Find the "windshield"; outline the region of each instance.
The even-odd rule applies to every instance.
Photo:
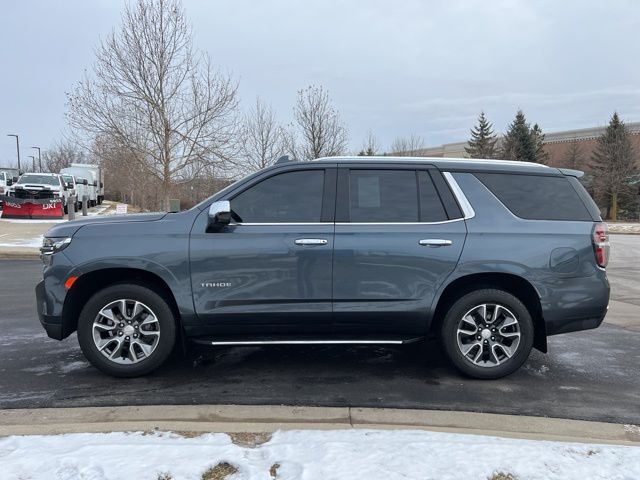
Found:
[[[57,176],[45,175],[30,174],[22,175],[17,183],[20,184],[42,184],[46,185],[59,186],[59,181]]]

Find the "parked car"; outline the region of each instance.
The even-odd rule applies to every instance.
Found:
[[[62,179],[65,184],[67,188],[65,194],[67,201],[67,205],[69,205],[69,199],[73,196],[75,200],[75,206],[74,204],[75,211],[79,211],[81,208],[81,199],[78,198],[79,196],[80,185],[77,182],[75,176],[67,174],[61,174]]]
[[[9,193],[10,187],[12,184],[12,178],[8,176],[7,172],[1,171],[0,172],[0,195],[8,195]],[[1,206],[1,201],[0,204]]]
[[[10,195],[17,198],[30,199],[53,199],[57,198],[61,199],[65,213],[67,212],[68,190],[66,185],[62,178],[59,174],[51,173],[24,173],[10,188]]]
[[[159,367],[168,357],[179,336],[204,345],[332,344],[407,344],[433,335],[440,341],[449,360],[462,372],[475,378],[497,378],[512,373],[526,361],[533,346],[546,353],[548,336],[599,327],[608,309],[609,285],[605,269],[609,253],[608,232],[593,201],[578,181],[581,172],[522,162],[430,158],[340,157],[301,163],[281,163],[252,175],[228,187],[186,212],[94,218],[57,225],[47,232],[42,249],[45,277],[36,289],[40,319],[49,337],[61,340],[76,331],[84,355],[104,373],[125,377],[143,375]]]

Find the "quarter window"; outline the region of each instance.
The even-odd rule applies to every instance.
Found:
[[[448,218],[439,195],[436,189],[429,171],[419,171],[418,175],[420,202],[420,219],[424,222],[433,222],[446,221]]]
[[[324,170],[303,170],[301,171],[287,172],[270,177],[242,192],[231,200],[231,204],[235,220],[244,223],[313,223],[320,222],[321,216],[324,182]]]

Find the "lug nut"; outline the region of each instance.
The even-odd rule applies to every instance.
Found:
[[[120,323],[119,326],[119,327],[123,328],[125,326],[124,323]]]
[[[138,334],[136,333],[134,333],[133,337],[136,338],[138,338]]]
[[[477,337],[478,340],[481,340],[481,336],[479,334]]]
[[[493,341],[495,341],[495,337],[492,336],[491,339]]]
[[[130,338],[131,337],[127,336],[126,335],[125,340],[129,340]]]
[[[122,331],[118,331],[118,335],[121,336],[123,335],[123,332]]]
[[[139,329],[139,326],[136,324],[134,327],[136,330]]]
[[[486,340],[484,340],[484,344],[487,344],[489,342]]]

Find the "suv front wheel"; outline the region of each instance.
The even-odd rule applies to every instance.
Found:
[[[77,330],[79,344],[86,358],[97,368],[107,374],[119,377],[134,377],[146,374],[160,366],[169,356],[174,346],[176,335],[175,319],[171,308],[158,294],[146,287],[134,284],[118,284],[106,288],[93,295],[85,305],[79,317]]]
[[[447,356],[458,369],[471,377],[483,379],[496,379],[513,373],[527,360],[533,344],[534,332],[531,316],[524,304],[515,296],[505,291],[497,289],[482,289],[468,293],[454,303],[447,312],[442,327],[441,338]]]

